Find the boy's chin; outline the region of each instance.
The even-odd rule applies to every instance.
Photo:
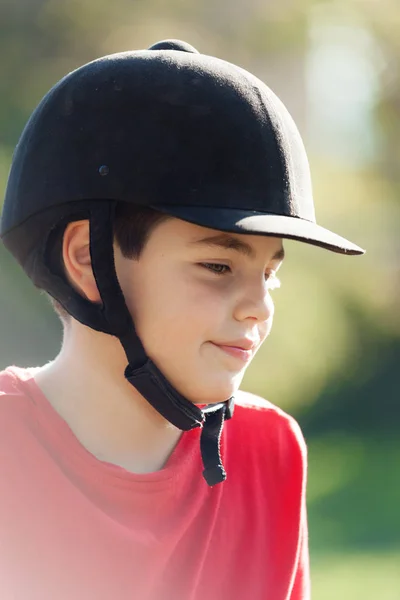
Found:
[[[197,389],[195,393],[186,396],[188,400],[197,405],[203,405],[215,404],[229,400],[238,390],[241,382],[241,378],[240,381],[222,386],[216,386],[205,389]]]

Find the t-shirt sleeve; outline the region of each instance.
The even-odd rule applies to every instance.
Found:
[[[243,440],[250,429],[253,433],[253,443],[240,446],[246,449],[245,459],[247,470],[252,464],[258,467],[251,477],[254,486],[253,495],[260,498],[258,518],[259,531],[266,531],[268,536],[267,549],[259,569],[268,573],[271,597],[289,600],[310,600],[310,580],[307,511],[306,505],[307,465],[307,446],[299,424],[294,418],[262,398],[246,393],[241,396],[241,402],[253,408],[245,415],[248,419],[242,435]],[[266,521],[263,520],[266,513]]]
[[[298,556],[297,567],[295,571],[293,588],[290,596],[290,600],[310,600],[311,595],[310,586],[309,550],[308,545],[308,529],[306,509],[304,505],[300,533],[299,552]]]
[[[307,471],[307,449],[302,432],[296,421],[291,419],[292,430],[299,446],[302,466],[302,481],[301,485],[302,489],[301,500],[299,536],[299,541],[297,562],[294,574],[294,580],[291,594],[289,595],[290,600],[310,600],[311,595],[310,584],[309,549],[308,540],[308,527],[306,497]]]

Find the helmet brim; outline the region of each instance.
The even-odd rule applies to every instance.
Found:
[[[357,255],[364,254],[365,250],[348,240],[310,221],[300,218],[248,210],[210,207],[167,205],[155,205],[151,207],[172,216],[197,225],[221,231],[242,234],[264,235],[291,239],[318,246],[337,253],[349,255]]]

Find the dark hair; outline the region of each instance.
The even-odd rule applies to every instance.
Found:
[[[148,207],[139,206],[124,202],[118,202],[116,208],[114,224],[114,238],[124,257],[131,259],[139,259],[152,232],[157,225],[171,218],[170,216]],[[50,259],[53,266],[58,265],[57,271],[62,270],[65,276],[64,266],[62,256],[62,250],[63,236],[67,225],[64,225],[57,236],[57,240],[50,252],[51,256]],[[70,318],[69,314],[57,300],[49,296],[50,302],[63,323],[67,324]]]
[[[130,258],[139,259],[142,252],[152,232],[157,225],[171,218],[169,215],[148,207],[135,206],[125,202],[118,202],[116,209],[114,227],[114,238],[125,258]]]

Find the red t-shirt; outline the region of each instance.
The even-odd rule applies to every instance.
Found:
[[[18,600],[303,600],[309,599],[309,580],[305,489],[306,449],[299,427],[293,419],[271,404],[254,396],[240,393],[234,416],[225,426],[221,448],[228,479],[210,489],[203,479],[199,443],[200,430],[185,432],[164,468],[158,472],[138,475],[96,458],[83,447],[66,423],[52,407],[34,381],[32,370],[11,367],[0,374],[0,598]]]

